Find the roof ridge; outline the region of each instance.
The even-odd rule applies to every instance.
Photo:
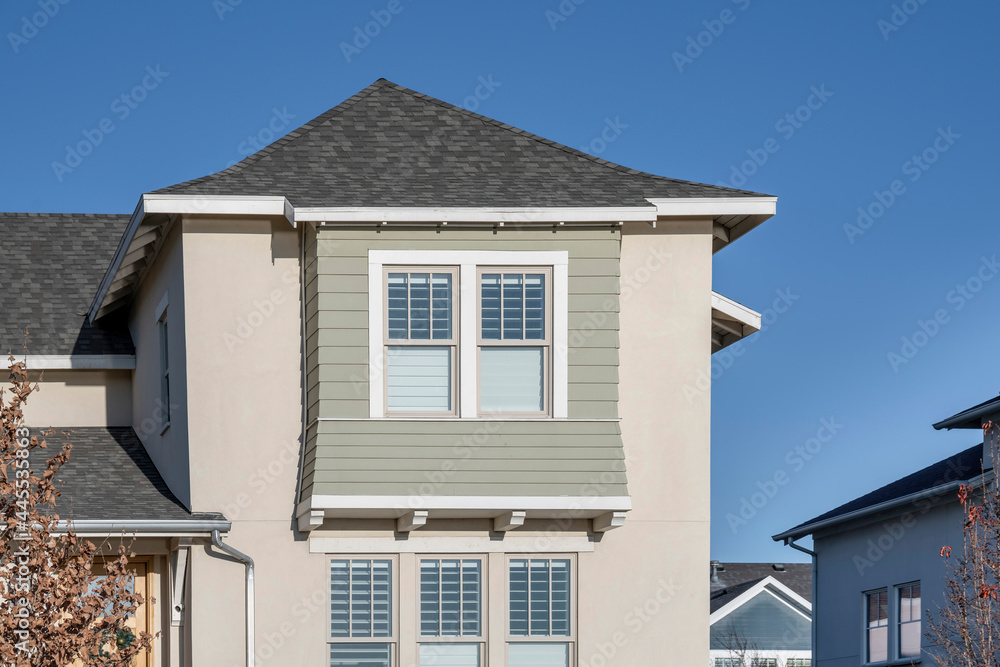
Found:
[[[642,177],[675,183],[694,184],[735,192],[751,192],[733,188],[677,179],[629,168],[619,164],[589,154],[579,150],[495,119],[482,115],[432,96],[416,91],[384,79],[380,79],[377,83],[381,82],[401,92],[406,93],[429,102],[460,113],[545,145],[562,151],[574,156],[586,159],[594,163],[625,175]]]
[[[379,89],[387,85],[396,85],[383,78],[379,79],[334,107],[329,109],[232,166],[217,172],[162,188],[158,191],[170,190],[196,184],[207,182],[223,176],[239,174],[246,168],[253,165],[309,133],[335,116],[342,113],[361,100],[369,96]]]

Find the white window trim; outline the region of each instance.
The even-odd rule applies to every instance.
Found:
[[[552,418],[565,419],[568,415],[568,251],[475,251],[369,250],[369,357],[370,419],[385,419],[385,368],[383,332],[384,287],[383,270],[384,265],[431,266],[459,266],[459,419],[478,419],[478,394],[477,297],[476,271],[478,266],[551,266],[553,271],[552,300]]]

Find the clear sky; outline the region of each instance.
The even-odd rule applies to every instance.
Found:
[[[724,560],[801,560],[801,554],[772,543],[769,536],[977,442],[976,432],[935,433],[930,424],[1000,391],[994,343],[999,285],[996,213],[999,4],[934,0],[850,0],[832,3],[720,0],[700,2],[577,0],[490,3],[372,0],[329,3],[232,0],[160,3],[9,0],[0,7],[3,159],[0,163],[0,210],[131,213],[141,193],[223,169],[274,137],[288,132],[382,77],[627,166],[677,178],[738,186],[779,196],[778,215],[715,257],[714,289],[765,314],[766,328],[739,349],[714,355],[712,483],[713,557]]]

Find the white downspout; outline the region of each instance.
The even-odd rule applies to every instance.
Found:
[[[254,562],[250,557],[222,542],[219,530],[212,530],[212,542],[214,546],[245,564],[246,569],[246,667],[254,667],[255,660],[254,649],[254,620],[255,616],[254,595]]]

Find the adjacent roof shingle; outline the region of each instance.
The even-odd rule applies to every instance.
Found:
[[[617,207],[650,206],[643,198],[764,196],[757,193],[661,177],[625,168],[381,79],[349,99],[230,168],[214,174],[159,190],[156,194],[251,195],[286,196],[295,207],[337,207],[456,206],[479,207]]]
[[[884,486],[794,527],[789,532],[820,522],[918,493],[930,490],[947,483],[966,480],[975,477],[983,472],[983,446],[981,443]]]
[[[0,213],[0,237],[3,241],[4,254],[0,267],[0,353],[12,351],[18,356],[24,353],[24,331],[29,330],[28,355],[85,355],[134,354],[134,347],[127,329],[120,321],[90,327],[86,321],[86,313],[129,219],[128,215]]]
[[[125,427],[56,429],[56,434],[44,436],[48,448],[32,450],[29,459],[35,473],[43,470],[45,460],[67,443],[73,445],[69,459],[56,475],[62,495],[57,499],[55,510],[61,519],[133,521],[146,520],[173,520],[180,521],[222,517],[215,514],[191,514],[178,500],[169,489],[132,429]],[[32,434],[40,437],[48,429],[32,428]]]
[[[738,597],[769,575],[808,601],[812,599],[812,564],[795,563],[783,564],[784,571],[775,570],[773,563],[720,563],[723,569],[718,572],[719,582],[711,584],[710,612],[713,613]]]

